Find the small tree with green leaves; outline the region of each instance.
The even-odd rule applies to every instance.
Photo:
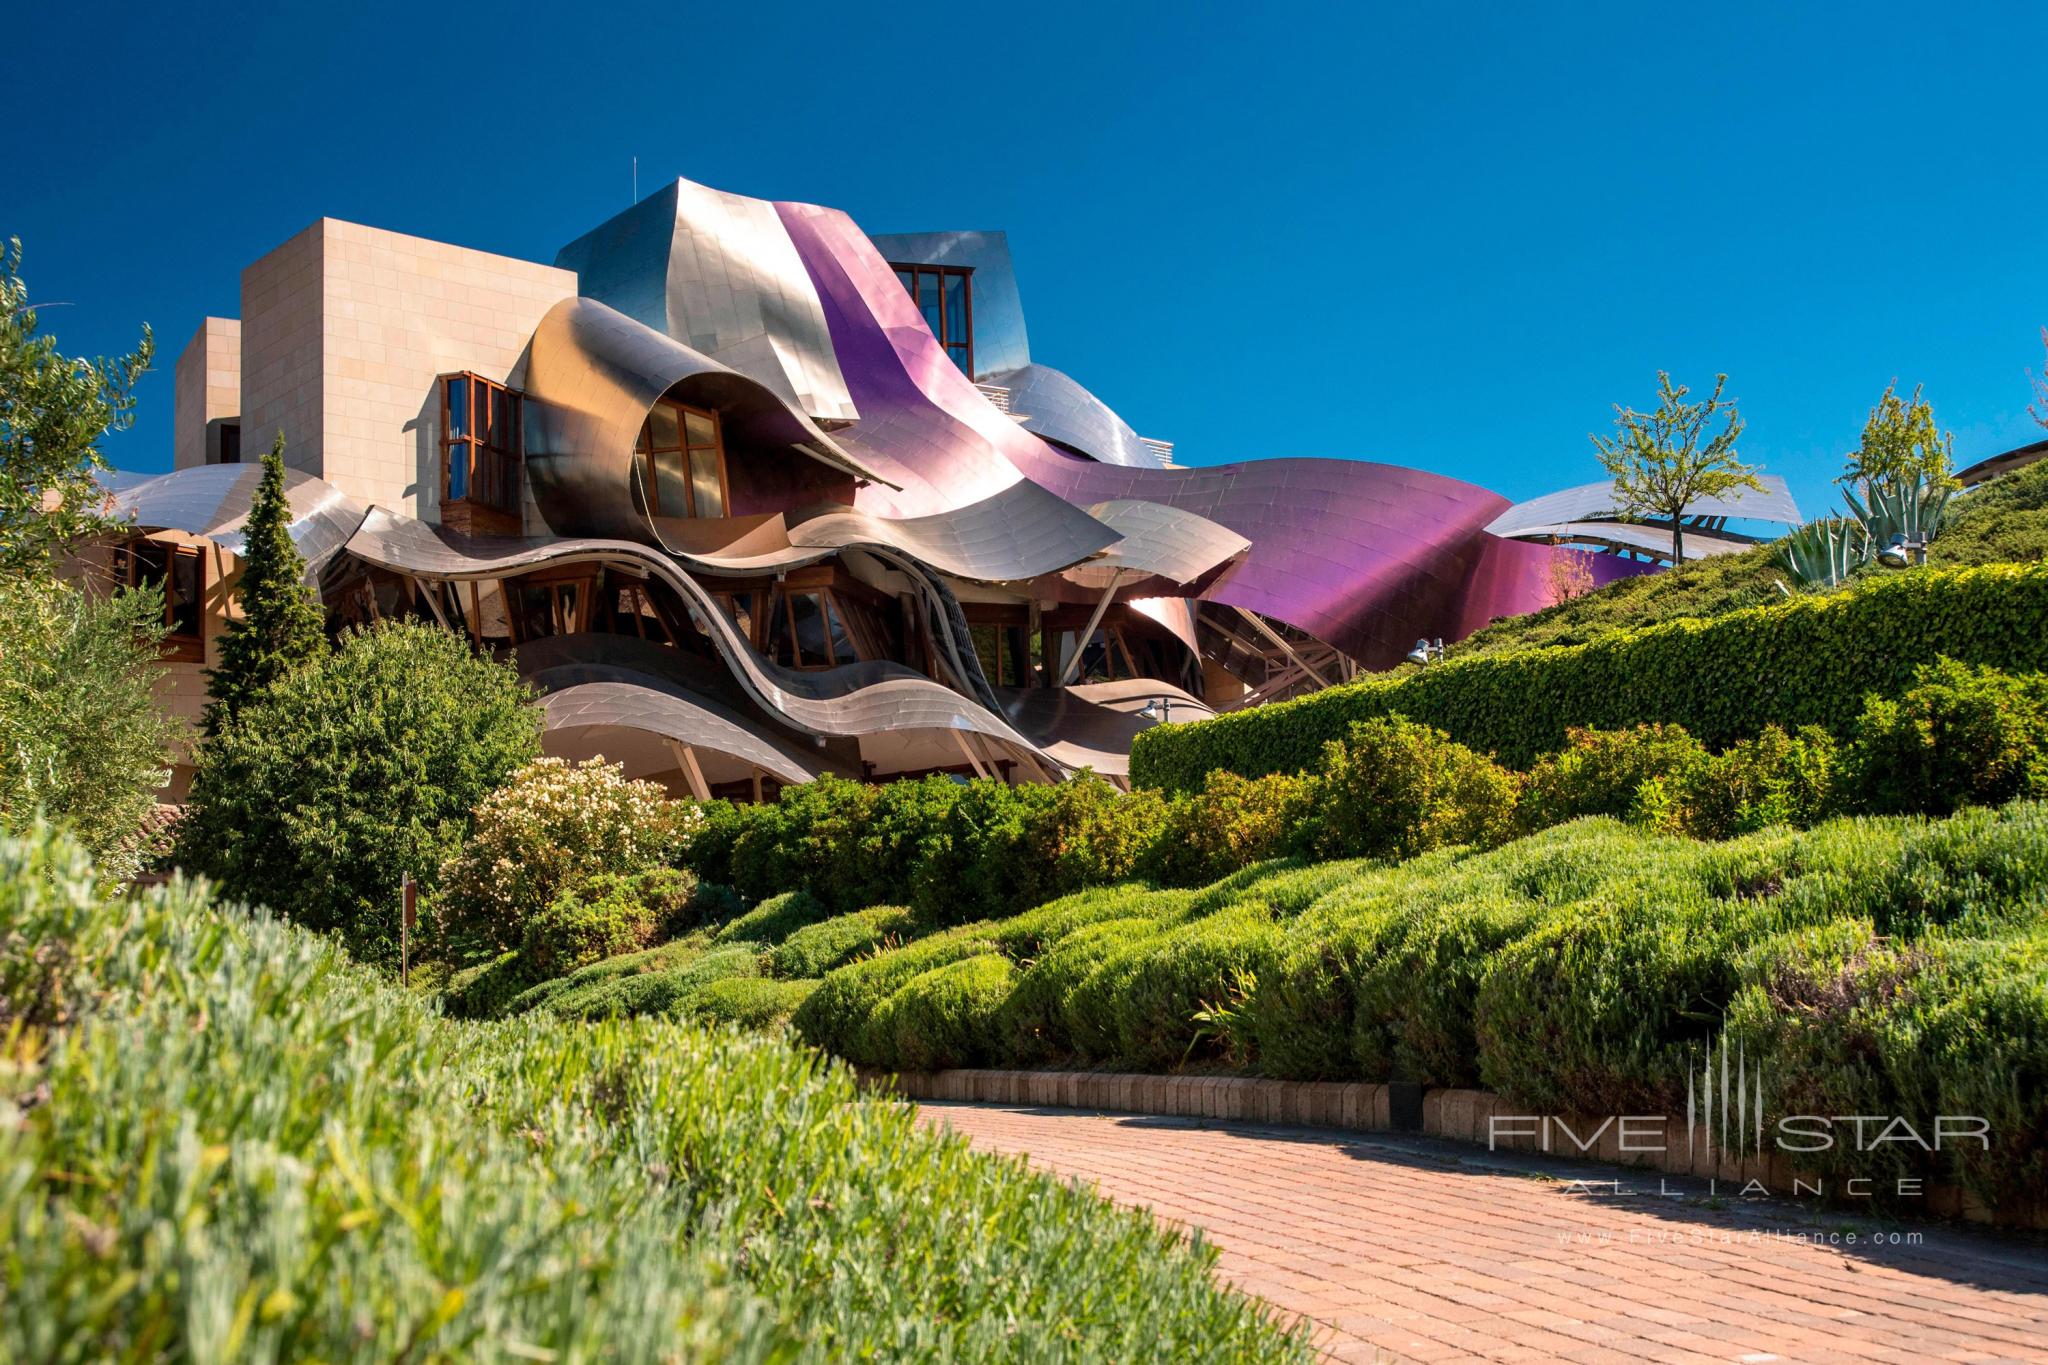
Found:
[[[241,708],[264,693],[278,678],[321,656],[325,648],[324,615],[304,577],[305,564],[289,534],[290,511],[284,486],[284,437],[280,431],[262,463],[263,473],[246,523],[242,570],[237,590],[242,615],[229,623],[220,641],[220,666],[208,672],[211,699],[202,721],[206,735],[216,735]]]
[[[124,357],[89,360],[63,356],[54,337],[38,333],[38,316],[19,273],[23,252],[18,239],[11,239],[0,256],[0,574],[53,573],[57,559],[81,540],[117,527],[96,474],[109,467],[97,447],[107,432],[124,429],[132,423],[133,386],[153,358],[153,337],[146,324],[136,351]]]
[[[1727,375],[1718,374],[1712,395],[1703,401],[1687,402],[1689,387],[1673,384],[1668,372],[1659,371],[1659,409],[1647,414],[1616,404],[1616,436],[1590,435],[1602,464],[1613,479],[1616,511],[1627,519],[1648,516],[1668,518],[1672,530],[1672,563],[1682,563],[1683,514],[1693,502],[1741,488],[1762,491],[1754,468],[1738,462],[1737,442],[1745,426],[1734,399],[1723,399]]]
[[[1867,419],[1858,450],[1850,454],[1845,472],[1836,482],[1850,487],[1862,486],[1867,496],[1902,490],[1920,477],[1931,490],[1952,487],[1953,433],[1941,431],[1918,385],[1909,400],[1899,397],[1894,378]]]

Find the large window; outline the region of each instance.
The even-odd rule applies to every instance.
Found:
[[[657,516],[715,518],[725,516],[728,503],[727,479],[719,415],[662,399],[656,403],[643,426],[638,447],[642,457],[650,513]]]
[[[204,562],[200,548],[137,538],[120,547],[116,553],[117,573],[127,585],[158,587],[164,596],[165,650],[168,657],[197,659],[203,656]]]
[[[974,375],[972,336],[971,268],[905,264],[898,264],[893,267],[922,314],[931,332],[962,372],[972,379]]]
[[[470,503],[515,516],[519,513],[520,471],[523,448],[523,406],[521,394],[472,373],[443,376],[442,391],[443,505]]]

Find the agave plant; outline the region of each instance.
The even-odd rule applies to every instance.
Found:
[[[1930,484],[1923,476],[1915,475],[1908,481],[1866,489],[1867,502],[1859,500],[1854,490],[1844,489],[1844,499],[1874,546],[1883,547],[1902,542],[1923,548],[1940,534],[1954,489],[1946,480]]]
[[[1856,570],[1868,562],[1872,553],[1872,539],[1861,519],[1828,518],[1801,526],[1783,539],[1778,546],[1778,558],[1781,565],[1802,588],[1826,590],[1839,586]]]

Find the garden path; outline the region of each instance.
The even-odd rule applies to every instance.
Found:
[[[1253,1124],[1047,1109],[923,1102],[923,1121],[952,1127],[981,1148],[1028,1155],[1033,1164],[1096,1186],[1102,1195],[1199,1229],[1219,1248],[1222,1276],[1280,1309],[1315,1321],[1317,1343],[1334,1360],[1775,1362],[2048,1360],[2048,1248],[2040,1240],[1995,1238],[1941,1225],[1892,1224],[1808,1211],[1786,1201],[1714,1197],[1702,1181],[1477,1148],[1429,1138],[1355,1135]]]

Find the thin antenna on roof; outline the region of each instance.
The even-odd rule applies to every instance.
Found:
[[[632,188],[631,203],[637,203],[637,156],[632,157]]]

